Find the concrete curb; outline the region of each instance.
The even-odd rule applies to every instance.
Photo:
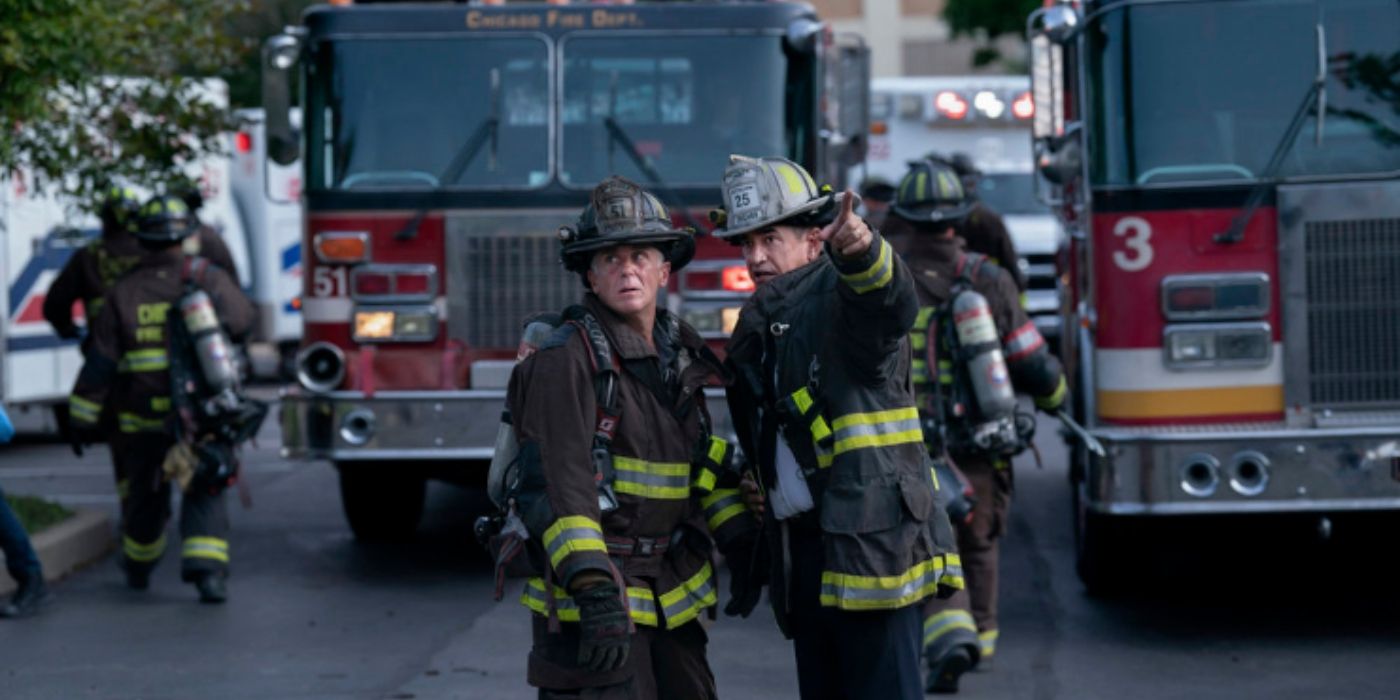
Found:
[[[79,508],[70,518],[33,536],[32,542],[43,567],[46,580],[52,582],[65,577],[109,552],[115,544],[109,515],[103,511]],[[0,595],[8,595],[15,589],[15,583],[4,570],[0,569]]]

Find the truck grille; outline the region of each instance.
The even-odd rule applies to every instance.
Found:
[[[565,272],[559,262],[559,243],[556,235],[516,234],[510,235],[464,235],[451,246],[461,252],[454,256],[453,267],[463,273],[452,275],[457,288],[452,291],[451,333],[454,337],[463,338],[471,347],[513,349],[518,345],[525,318],[538,312],[559,310],[580,300],[583,291],[577,276]]]
[[[1362,220],[1307,222],[1304,227],[1310,383],[1312,401],[1317,406],[1365,407],[1400,403],[1400,219],[1366,219]]]

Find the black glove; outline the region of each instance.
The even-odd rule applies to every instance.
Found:
[[[628,613],[620,596],[620,589],[614,584],[610,582],[595,585],[572,595],[579,611],[580,621],[580,638],[578,662],[581,667],[596,673],[609,672],[621,668],[627,660],[630,646],[630,623]]]
[[[104,438],[101,432],[95,428],[74,425],[70,425],[69,431],[70,444],[75,455],[79,457],[83,456],[85,447],[103,442]]]
[[[736,542],[726,553],[726,560],[731,574],[730,585],[730,599],[724,609],[724,614],[731,617],[736,616],[747,618],[757,606],[761,598],[763,585],[767,582],[768,567],[767,548],[755,535],[750,535]]]

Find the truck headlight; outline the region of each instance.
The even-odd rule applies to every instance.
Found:
[[[379,342],[427,342],[436,338],[437,330],[437,311],[436,306],[390,307],[389,308],[373,307],[368,308],[362,307],[356,309],[353,318],[353,337],[356,342],[370,343]]]
[[[1167,326],[1164,332],[1164,362],[1171,369],[1194,369],[1218,367],[1260,367],[1268,365],[1272,358],[1272,337],[1270,324],[1264,322],[1227,324],[1180,324]]]

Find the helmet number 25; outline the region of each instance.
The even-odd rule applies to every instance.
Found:
[[[1124,271],[1135,272],[1146,269],[1153,262],[1154,252],[1150,242],[1152,231],[1150,224],[1140,217],[1130,216],[1119,220],[1113,227],[1113,235],[1124,239],[1125,250],[1114,251],[1112,257],[1114,264]]]

